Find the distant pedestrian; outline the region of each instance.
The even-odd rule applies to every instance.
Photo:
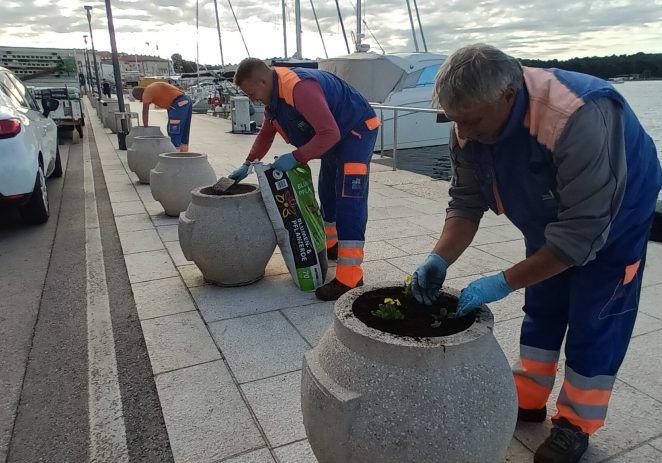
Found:
[[[104,80],[102,86],[103,86],[102,93],[108,97],[110,100],[111,96],[111,87],[108,81]]]
[[[168,120],[167,131],[174,146],[181,152],[188,152],[189,137],[192,114],[192,99],[176,86],[160,81],[149,84],[146,88],[135,87],[132,91],[132,96],[143,103],[143,124],[146,128],[149,123],[149,105],[152,103],[161,108],[168,110]]]

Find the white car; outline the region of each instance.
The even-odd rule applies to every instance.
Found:
[[[49,112],[58,108],[58,100],[43,99],[44,113],[22,83],[6,68],[0,67],[0,204],[18,206],[23,220],[28,223],[45,223],[49,216],[49,208],[46,178],[51,176],[58,177],[62,175],[62,169],[58,145],[57,128],[53,120],[47,117]]]

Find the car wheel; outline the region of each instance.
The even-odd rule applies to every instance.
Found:
[[[38,224],[45,223],[49,217],[49,209],[48,194],[46,185],[46,181],[42,166],[40,165],[38,169],[35,185],[31,196],[28,202],[20,208],[20,213],[25,223]]]
[[[56,178],[61,177],[63,172],[62,168],[60,152],[59,150],[59,146],[58,145],[56,149],[56,153],[55,166],[52,174],[53,175],[51,176]]]

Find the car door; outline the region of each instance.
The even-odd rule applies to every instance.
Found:
[[[51,120],[43,116],[41,110],[23,84],[13,75],[8,72],[7,77],[18,97],[19,103],[32,124],[42,156],[44,164],[45,175],[48,177],[54,168],[57,145],[57,128]]]

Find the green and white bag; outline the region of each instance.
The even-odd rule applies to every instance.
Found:
[[[299,164],[286,173],[272,168],[268,164],[254,163],[253,167],[257,175],[261,193],[269,216],[274,228],[281,253],[294,282],[302,291],[311,291],[324,284],[328,265],[326,253],[326,240],[323,221],[318,203],[316,199],[310,168],[305,165]]]

